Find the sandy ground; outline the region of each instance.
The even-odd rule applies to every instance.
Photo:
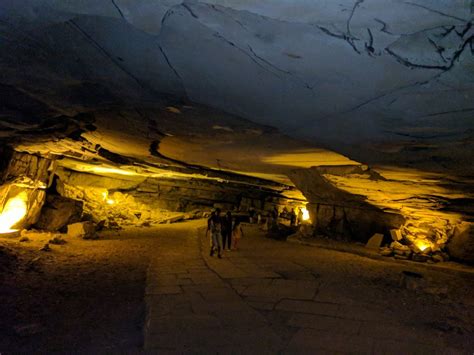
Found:
[[[0,253],[14,254],[18,258],[7,265],[3,256],[0,263],[0,354],[24,352],[55,353],[139,353],[143,351],[145,340],[147,269],[154,264],[162,272],[167,273],[163,289],[158,281],[156,307],[161,310],[165,300],[167,309],[175,304],[183,314],[175,314],[189,320],[210,309],[201,303],[195,308],[196,297],[210,300],[209,286],[226,288],[222,301],[227,297],[237,302],[250,318],[237,322],[236,326],[247,326],[247,321],[258,320],[278,342],[274,344],[275,349],[299,352],[302,348],[319,349],[328,330],[344,343],[348,338],[356,343],[369,338],[371,350],[374,346],[391,347],[404,343],[407,347],[405,353],[427,350],[439,343],[447,349],[470,353],[474,348],[474,278],[466,273],[447,272],[389,260],[375,260],[353,254],[266,239],[256,226],[245,225],[245,235],[239,251],[226,253],[223,259],[208,258],[208,239],[191,231],[202,225],[203,220],[102,234],[101,239],[90,241],[74,239],[63,245],[53,245],[50,252],[39,251],[46,240],[35,240],[21,244],[17,239],[0,239]],[[400,275],[404,270],[423,274],[423,281],[415,290],[400,286]],[[224,309],[205,318],[231,324],[235,321]],[[166,323],[160,322],[161,313],[157,319],[159,329],[164,324],[175,334],[179,334],[180,323],[174,317]],[[169,284],[171,276],[189,272],[189,285]],[[183,299],[192,290],[193,297],[190,306],[183,309]],[[360,329],[354,336],[350,323],[355,321]],[[328,329],[314,329],[316,324],[328,325]],[[351,331],[351,336],[340,331]],[[173,332],[173,323],[179,328]]]
[[[16,262],[0,274],[1,281],[0,288],[0,354],[23,352],[76,352],[91,353],[124,351],[129,353],[138,351],[142,347],[143,339],[142,330],[145,311],[143,298],[149,255],[154,242],[154,234],[147,229],[135,232],[111,232],[103,233],[100,240],[87,241],[76,239],[70,240],[64,245],[51,245],[52,251],[48,252],[39,251],[46,241],[39,239],[20,244],[17,239],[0,239],[0,245],[17,256]]]

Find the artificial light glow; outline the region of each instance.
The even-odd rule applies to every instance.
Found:
[[[309,220],[310,218],[309,212],[306,208],[302,208],[302,214],[303,212],[302,219],[305,221]]]
[[[421,240],[417,240],[416,242],[415,240],[415,245],[422,251],[423,251],[430,247],[431,246],[427,243]]]
[[[23,191],[14,197],[9,199],[5,205],[2,212],[0,214],[0,233],[7,233],[15,231],[12,227],[22,220],[26,216],[27,212],[27,202],[28,198],[27,193]]]
[[[103,199],[107,204],[111,205],[115,204],[115,201],[114,200],[109,198],[108,195],[108,191],[104,191],[102,194]]]
[[[114,168],[102,166],[91,166],[93,167],[88,167],[83,170],[88,171],[100,174],[101,173],[117,174],[122,175],[130,176],[137,175],[137,173],[122,169]]]

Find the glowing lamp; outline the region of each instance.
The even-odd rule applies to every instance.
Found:
[[[431,244],[429,244],[422,240],[418,240],[414,242],[416,243],[415,244],[418,249],[423,252],[424,251],[431,246],[429,245]]]
[[[302,208],[302,218],[305,222],[306,221],[310,219],[309,211],[306,208]]]
[[[16,231],[12,227],[21,221],[26,216],[27,212],[27,202],[28,198],[27,193],[23,191],[14,197],[9,199],[4,206],[3,210],[0,214],[0,233],[8,233]]]
[[[103,199],[107,204],[112,205],[116,202],[114,200],[109,198],[108,193],[108,191],[104,191],[102,194]]]

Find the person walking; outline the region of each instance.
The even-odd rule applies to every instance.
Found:
[[[255,210],[253,207],[250,207],[249,212],[248,210],[249,216],[249,221],[252,225],[255,221],[254,220],[256,211]]]
[[[228,211],[222,221],[222,234],[223,246],[223,250],[226,250],[226,246],[228,251],[232,250],[231,249],[232,237],[232,215],[230,211]]]
[[[292,227],[294,227],[296,222],[296,219],[297,217],[293,207],[289,213],[290,223],[291,228]]]
[[[222,223],[219,209],[217,209],[214,215],[211,215],[208,224],[211,236],[211,245],[210,256],[213,256],[216,250],[218,254],[218,258],[221,258],[222,241],[221,236],[222,227]]]
[[[303,212],[301,206],[298,210],[297,219],[297,225],[301,225],[301,224],[303,221]]]
[[[232,247],[233,250],[238,250],[238,245],[240,240],[243,236],[243,231],[239,219],[236,219],[234,223],[234,225],[232,229],[232,238],[233,242]]]

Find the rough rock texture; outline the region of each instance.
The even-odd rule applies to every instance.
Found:
[[[82,216],[83,205],[82,201],[78,201],[56,195],[47,195],[45,203],[41,211],[40,218],[34,227],[42,230],[55,231],[61,230],[69,224],[75,223],[80,221]]]
[[[30,179],[38,184],[38,187],[45,188],[50,187],[56,166],[56,160],[25,153],[15,152],[12,157],[6,170],[3,175],[3,181],[7,181],[21,177],[25,177]]]
[[[474,94],[474,34],[472,1],[400,0],[343,0],[339,1],[235,0],[218,1],[80,0],[9,0],[0,2],[0,153],[7,146],[33,156],[14,155],[12,179],[20,173],[48,187],[55,167],[34,156],[57,158],[62,169],[110,177],[134,177],[132,191],[120,186],[104,197],[98,189],[85,190],[73,183],[69,193],[98,207],[96,216],[104,216],[117,199],[135,207],[125,211],[127,221],[137,220],[154,187],[144,185],[139,192],[137,179],[153,178],[177,180],[198,178],[206,183],[231,182],[253,187],[248,191],[268,190],[298,199],[287,176],[292,169],[328,165],[342,167],[319,171],[315,186],[325,186],[325,194],[310,196],[310,210],[321,231],[365,241],[372,233],[400,226],[399,214],[407,220],[400,229],[404,242],[422,241],[442,250],[459,221],[472,219],[474,160],[474,127],[472,98]],[[221,191],[213,190],[207,197],[188,192],[197,186],[160,187],[162,194],[149,209],[184,210],[202,205],[236,206],[235,192],[223,197]],[[379,176],[346,168],[360,163],[376,165]],[[35,206],[41,206],[45,194],[39,191]],[[248,206],[247,196],[243,194],[239,203]]]
[[[12,154],[11,159],[2,176],[4,184],[0,185],[0,213],[3,212],[9,201],[15,199],[19,199],[23,200],[26,208],[25,214],[18,222],[11,226],[11,228],[26,228],[37,222],[40,216],[41,209],[45,201],[46,193],[46,188],[50,186],[56,165],[54,160],[49,159],[33,155],[16,152]]]
[[[460,225],[456,227],[452,238],[448,244],[449,254],[454,258],[466,262],[470,263],[474,263],[474,224],[465,222]]]
[[[194,217],[197,211],[208,211],[218,207],[224,210],[247,211],[249,207],[264,211],[271,211],[274,206],[293,204],[301,204],[301,201],[289,199],[275,191],[257,186],[253,186],[244,182],[239,183],[200,179],[195,177],[186,179],[141,177],[137,176],[106,177],[98,175],[80,173],[64,169],[58,169],[57,189],[60,194],[68,198],[84,202],[84,213],[92,217],[95,222],[105,221],[106,226],[112,226],[129,224],[146,225]]]
[[[86,222],[80,222],[71,224],[67,226],[67,235],[68,237],[72,237],[86,239],[95,239],[96,237],[96,231],[95,227],[93,223],[89,221],[84,221]]]
[[[443,1],[361,0],[290,2],[285,0],[259,1],[226,0],[186,1],[174,0],[151,2],[147,0],[89,1],[23,0],[0,3],[2,88],[6,95],[9,118],[2,123],[6,129],[13,129],[11,117],[17,117],[16,127],[34,120],[31,111],[42,117],[74,114],[83,110],[126,102],[134,104],[162,100],[170,95],[217,107],[329,146],[367,163],[396,163],[438,170],[446,168],[472,172],[472,166],[465,164],[472,158],[473,144],[472,96],[474,92],[472,3],[464,0]]]
[[[295,184],[303,193],[309,202],[307,206],[314,229],[314,234],[320,234],[340,238],[365,242],[375,233],[389,234],[390,229],[399,227],[404,223],[404,219],[400,214],[386,212],[375,206],[367,203],[364,196],[352,194],[340,189],[322,175],[329,172],[341,175],[352,173],[366,174],[369,178],[377,175],[363,166],[342,166],[340,167],[315,167],[308,169],[298,169],[291,172],[290,177]]]

